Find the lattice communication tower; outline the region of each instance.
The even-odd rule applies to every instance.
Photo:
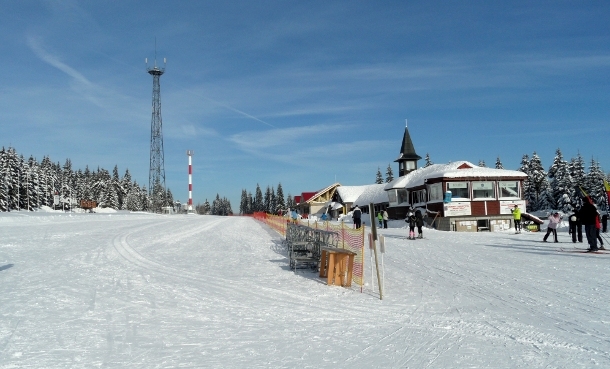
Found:
[[[156,55],[155,49],[155,59],[153,67],[148,67],[148,63],[146,58],[147,71],[153,78],[152,112],[151,127],[150,158],[149,181],[149,193],[151,208],[151,212],[161,212],[164,206],[167,206],[166,201],[165,173],[164,166],[164,153],[162,129],[161,103],[160,82],[160,77],[164,74],[166,62],[165,58],[163,68],[157,66]]]

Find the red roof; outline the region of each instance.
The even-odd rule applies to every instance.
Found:
[[[301,195],[302,201],[305,202],[318,193],[316,192],[303,192]]]
[[[301,202],[301,196],[294,196],[294,201],[297,205],[298,204]]]

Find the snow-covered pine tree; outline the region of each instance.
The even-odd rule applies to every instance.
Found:
[[[171,192],[170,188],[167,188],[165,194],[165,199],[167,206],[171,206],[173,207],[175,202],[173,197],[173,193]]]
[[[599,162],[594,159],[591,159],[591,163],[585,180],[588,193],[596,204],[598,205],[598,208],[606,208],[607,198],[603,183],[605,175],[599,164]]]
[[[225,197],[224,196],[222,200],[223,208],[223,213],[222,215],[228,216],[233,215],[233,213],[230,201]]]
[[[479,160],[478,166],[481,167],[486,167],[486,164],[484,160]]]
[[[534,151],[529,164],[530,175],[529,173],[530,184],[535,198],[532,211],[545,209],[549,207],[550,191],[547,173],[542,166],[541,159]]]
[[[552,164],[549,169],[547,177],[551,179],[549,184],[551,191],[551,197],[552,201],[550,204],[553,209],[569,213],[573,211],[572,199],[574,192],[574,187],[572,179],[569,172],[568,163],[563,159],[563,155],[560,149],[558,148]]]
[[[40,182],[42,187],[41,194],[41,206],[47,206],[51,207],[53,203],[53,199],[52,197],[54,193],[53,184],[55,181],[53,177],[52,164],[48,156],[44,156],[41,162],[40,167]]]
[[[264,193],[263,207],[263,211],[267,213],[270,213],[271,211],[271,192],[269,184],[266,188],[265,195]]]
[[[8,205],[10,210],[20,210],[20,167],[19,158],[14,148],[9,147],[7,152],[8,170],[7,193],[8,191]]]
[[[286,204],[287,208],[293,209],[296,205],[294,199],[290,193],[289,192],[286,198]]]
[[[586,187],[585,179],[586,177],[585,168],[585,164],[584,160],[579,152],[576,158],[572,158],[568,167],[573,181],[575,186],[579,186]]]
[[[390,164],[388,164],[388,166],[386,170],[386,177],[385,182],[388,183],[392,182],[394,180],[393,173],[392,169]]]
[[[255,195],[253,201],[253,212],[257,212],[264,211],[264,201],[262,192],[258,183],[255,191]]]
[[[26,187],[27,185],[26,194],[28,200],[27,205],[30,211],[39,208],[39,202],[40,198],[39,193],[40,189],[39,180],[39,166],[37,162],[34,157],[30,156],[26,164],[25,170],[26,174]]]
[[[286,204],[281,183],[278,183],[276,194],[277,201],[276,206],[275,212],[277,215],[280,211],[284,211],[286,207]]]
[[[378,168],[376,175],[375,183],[377,184],[381,184],[383,183],[383,179],[382,174],[379,167]]]
[[[269,212],[271,214],[275,214],[275,210],[277,205],[277,200],[274,188],[275,187],[271,186],[271,198]]]
[[[246,211],[245,211],[247,204],[247,191],[244,189],[242,189],[241,193],[240,202],[239,213],[242,215],[246,214]]]
[[[212,201],[210,213],[212,214],[210,215],[218,215],[218,214],[220,210],[219,208],[220,204],[220,198],[218,193],[217,192],[216,198]]]
[[[121,190],[119,198],[119,208],[122,209],[126,209],[126,203],[125,205],[126,200],[130,193],[133,189],[132,184],[132,180],[131,175],[128,169],[126,169],[124,174],[120,181],[120,190]]]
[[[427,167],[428,167],[434,164],[431,160],[429,154],[430,153],[426,153],[425,160],[424,168]]]
[[[129,188],[126,193],[125,199],[124,200],[123,209],[131,211],[142,211],[141,201],[139,201],[140,195],[141,197],[140,190],[141,192],[139,185],[135,181],[129,184]]]
[[[495,167],[497,169],[504,169],[504,168],[499,156],[498,156],[496,160]]]
[[[8,205],[8,172],[9,174],[8,167],[8,162],[6,150],[3,146],[0,152],[0,197],[0,211],[5,212],[9,210]]]
[[[523,197],[527,204],[527,208],[526,211],[532,211],[536,210],[533,207],[535,200],[535,193],[531,184],[530,177],[530,170],[529,166],[530,160],[528,154],[524,154],[521,161],[520,166],[518,170],[526,174],[527,176],[523,183],[522,193]]]
[[[253,197],[251,192],[248,192],[247,205],[246,210],[246,214],[252,214],[253,212],[254,206],[254,202]]]

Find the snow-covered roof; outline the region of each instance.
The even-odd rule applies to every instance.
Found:
[[[341,186],[337,188],[337,191],[343,202],[352,203],[360,196],[367,186]]]
[[[370,184],[372,185],[354,186],[341,186],[337,188],[337,190],[343,202],[350,203],[361,206],[367,205],[371,203],[376,203],[388,202],[387,194],[384,189],[385,184]]]
[[[374,184],[372,185],[367,185],[362,193],[358,197],[354,202],[354,205],[363,206],[369,205],[371,203],[376,204],[389,202],[387,192],[384,190],[385,184]]]
[[[400,177],[385,185],[385,191],[400,188],[409,188],[423,185],[426,179],[443,178],[458,178],[469,177],[492,178],[496,178],[500,177],[507,178],[523,179],[528,178],[526,174],[520,171],[509,170],[484,167],[480,167],[467,161],[457,161],[446,164],[434,164],[430,166],[418,169],[404,176]]]

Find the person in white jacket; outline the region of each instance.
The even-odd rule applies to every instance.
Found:
[[[548,221],[549,221],[547,228],[547,232],[543,239],[543,242],[547,242],[547,239],[552,232],[554,238],[554,242],[558,243],[557,234],[557,228],[562,219],[558,212],[555,212],[554,214],[548,217]]]

